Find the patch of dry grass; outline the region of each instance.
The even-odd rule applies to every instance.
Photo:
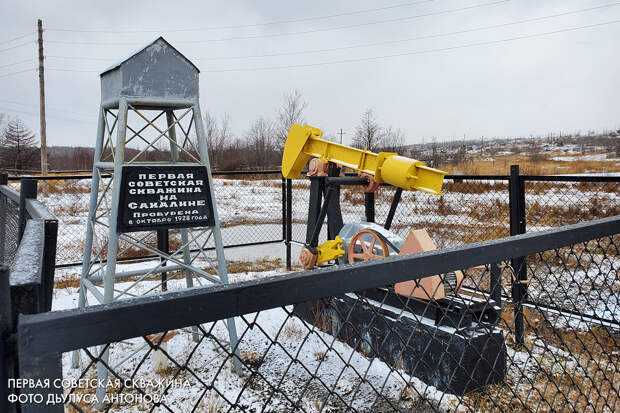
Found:
[[[506,175],[510,173],[510,165],[520,165],[520,174],[529,175],[572,174],[591,172],[620,172],[620,165],[615,161],[587,161],[581,160],[561,161],[557,161],[550,159],[556,156],[567,157],[565,156],[578,157],[586,154],[566,154],[559,152],[558,153],[541,155],[533,157],[531,154],[513,155],[479,155],[473,156],[463,162],[453,165],[439,165],[438,168],[451,174],[457,172],[476,175],[481,174],[495,174]],[[599,151],[597,152],[588,152],[587,155],[599,154],[603,152]]]
[[[257,369],[264,362],[264,358],[262,354],[258,352],[254,351],[241,351],[240,356],[241,360],[248,366],[252,368]]]

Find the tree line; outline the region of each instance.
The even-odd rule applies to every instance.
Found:
[[[226,115],[218,117],[206,111],[203,116],[206,141],[212,168],[216,170],[253,170],[276,169],[280,167],[282,152],[290,127],[294,124],[305,124],[304,114],[308,105],[299,91],[295,90],[284,96],[281,106],[276,109],[273,117],[260,117],[254,120],[245,131],[237,135],[232,131],[230,117]],[[475,149],[476,141],[462,141],[444,142],[440,145],[434,137],[429,144],[405,145],[406,139],[402,129],[381,125],[372,109],[367,109],[361,116],[352,136],[352,146],[378,152],[394,152],[425,161],[435,167],[445,164],[462,162],[467,153]],[[40,151],[37,138],[18,117],[10,118],[0,112],[0,170],[14,174],[34,173],[40,170]],[[48,170],[91,170],[93,165],[94,147],[50,146],[48,150]],[[547,138],[557,145],[571,140],[583,142],[596,143],[616,150],[616,154],[620,154],[620,130],[598,135],[590,132],[586,138],[577,134]],[[159,144],[144,152],[139,159],[145,161],[163,161],[171,159],[167,145]],[[478,151],[491,154],[507,144],[501,139],[481,139]],[[512,139],[515,143],[513,152],[519,152],[525,139]],[[127,159],[139,154],[139,149],[127,148]],[[542,145],[544,139],[529,139],[530,144]],[[335,135],[323,137],[335,141]]]
[[[230,117],[226,115],[219,118],[208,112],[203,114],[206,142],[212,167],[217,170],[253,170],[276,169],[280,167],[282,152],[290,127],[294,124],[305,124],[304,114],[308,105],[299,91],[295,90],[284,96],[281,106],[277,108],[273,117],[260,117],[254,120],[245,131],[237,135],[232,132]],[[14,174],[34,173],[40,171],[40,151],[38,139],[24,124],[18,117],[8,118],[0,113],[0,170]],[[400,129],[381,126],[372,110],[368,109],[362,115],[352,139],[352,145],[359,148],[367,148],[373,151],[401,152],[404,147],[405,137]],[[48,146],[48,170],[91,170],[93,164],[94,148],[90,147]],[[140,161],[164,161],[170,159],[169,147],[161,141],[140,155]],[[126,151],[126,158],[133,158],[141,150],[128,147]],[[334,140],[334,136],[325,138]]]
[[[226,115],[219,120],[207,112],[204,117],[207,142],[210,159],[217,170],[259,169],[280,168],[282,152],[290,127],[294,124],[305,125],[304,113],[307,105],[299,91],[295,90],[285,96],[282,104],[278,109],[274,118],[260,117],[253,121],[248,129],[240,136],[234,136],[229,125],[231,120]],[[363,114],[353,136],[352,146],[359,148],[366,148],[372,151],[378,151],[401,152],[405,145],[405,136],[401,130],[390,127],[384,127],[380,125],[372,109],[368,109]],[[334,141],[335,136],[326,136],[325,138]]]

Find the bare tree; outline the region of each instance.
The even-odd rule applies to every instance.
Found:
[[[210,163],[214,168],[217,164],[217,153],[221,146],[219,141],[220,137],[219,129],[217,119],[206,110],[203,117],[204,123],[204,131],[205,135]]]
[[[276,141],[275,136],[276,135],[275,128],[273,121],[262,117],[255,120],[250,127],[246,134],[246,139],[249,151],[248,165],[253,166],[266,167],[274,160],[275,148],[274,142]]]
[[[374,113],[372,109],[368,109],[362,116],[360,124],[356,129],[352,142],[352,146],[359,148],[366,148],[372,151],[374,151],[381,146],[384,138],[384,129],[377,123]]]
[[[387,152],[395,152],[400,154],[404,154],[405,144],[405,137],[403,131],[399,128],[395,129],[390,126],[383,131],[383,138],[381,144],[381,150]]]
[[[15,118],[8,121],[0,136],[0,167],[4,169],[9,169],[16,172],[21,171],[31,171],[35,170],[40,166],[39,162],[39,150],[35,136],[31,131],[27,129],[19,118]]]
[[[307,102],[302,101],[302,94],[297,89],[285,96],[284,101],[278,112],[278,116],[276,121],[275,130],[277,139],[276,143],[280,149],[283,148],[285,143],[290,129],[293,124],[304,124],[303,113],[307,106]]]
[[[234,137],[230,124],[230,117],[227,113],[221,118],[219,132],[219,137],[222,147],[224,147],[233,141]]]

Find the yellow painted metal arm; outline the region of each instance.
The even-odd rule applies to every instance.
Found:
[[[334,240],[328,240],[323,243],[317,247],[317,265],[328,261],[334,260],[343,256],[345,252],[341,247],[343,240],[337,235]]]
[[[310,158],[315,157],[320,159],[324,162],[332,162],[362,172],[373,175],[376,182],[384,182],[408,190],[419,190],[438,195],[440,194],[445,172],[425,166],[423,162],[392,153],[381,152],[377,154],[366,149],[362,150],[335,143],[322,139],[322,133],[320,129],[309,126],[302,126],[294,124],[290,129],[284,149],[282,163],[282,173],[285,178],[297,178]]]

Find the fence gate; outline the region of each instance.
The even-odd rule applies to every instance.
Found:
[[[104,303],[166,290],[172,278],[184,276],[187,287],[205,283],[228,283],[227,273],[204,130],[199,102],[198,68],[161,37],[144,48],[101,74],[101,102],[93,169],[92,185],[79,297],[79,308],[88,305],[89,298]],[[135,255],[157,255],[160,261],[127,271],[117,271],[117,257]],[[109,362],[106,348],[97,369],[99,378],[106,378]],[[150,162],[153,152],[168,150],[172,159],[166,162]],[[237,341],[233,319],[226,321],[232,349]],[[74,352],[73,367],[79,366],[79,354]],[[132,281],[120,284],[116,281],[132,277]],[[111,172],[111,178],[103,177]]]

